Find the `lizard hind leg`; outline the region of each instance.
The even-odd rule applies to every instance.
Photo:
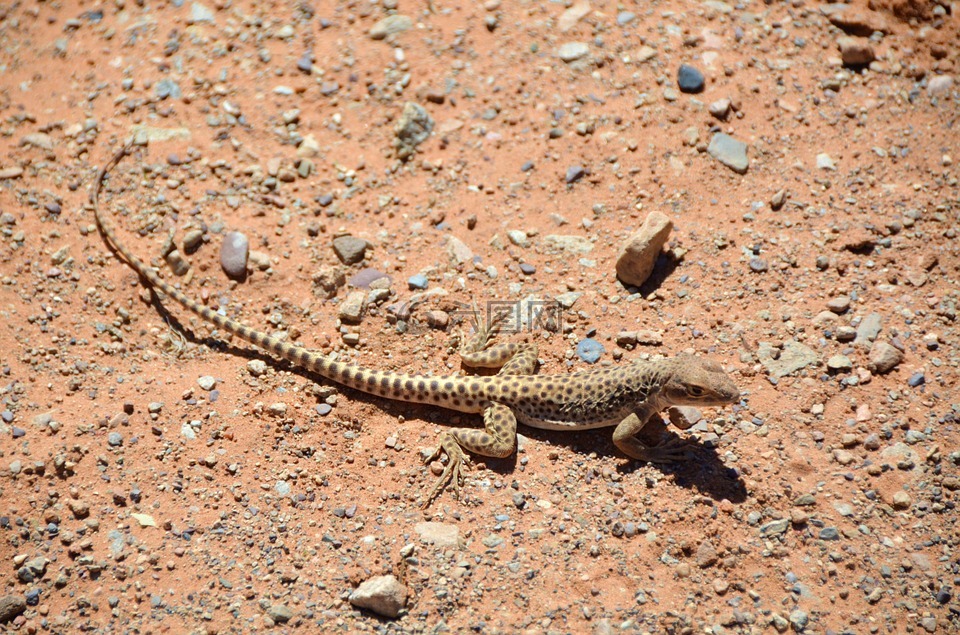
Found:
[[[427,464],[446,454],[448,461],[442,473],[422,507],[427,507],[445,488],[449,483],[453,488],[455,496],[459,500],[463,476],[464,464],[470,460],[464,451],[488,457],[503,458],[510,456],[515,451],[517,422],[515,415],[507,406],[499,403],[491,403],[484,411],[484,429],[464,428],[455,428],[442,434],[438,446],[426,460]]]
[[[499,375],[525,375],[534,374],[539,350],[535,344],[508,342],[495,345],[491,345],[494,336],[509,319],[510,311],[501,311],[493,316],[489,324],[480,327],[477,334],[459,351],[464,364],[472,368],[499,369]]]
[[[472,337],[467,340],[462,340],[463,344],[460,348],[460,355],[464,356],[483,351],[491,347],[492,342],[505,323],[509,322],[510,310],[502,310],[492,315],[489,321],[485,323],[478,317],[479,311],[474,304],[473,311],[476,332]]]

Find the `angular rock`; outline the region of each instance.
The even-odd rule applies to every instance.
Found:
[[[696,557],[696,563],[701,568],[707,568],[715,564],[718,560],[718,556],[717,551],[713,544],[709,541],[705,540],[700,545],[697,550]]]
[[[406,160],[416,152],[416,148],[429,137],[434,127],[434,121],[425,108],[414,102],[407,102],[395,127],[395,134],[394,145],[399,159]]]
[[[365,257],[365,252],[369,245],[365,240],[349,235],[335,237],[332,243],[334,251],[340,261],[346,265],[352,265],[363,261]]]
[[[409,590],[392,575],[386,575],[368,579],[350,594],[349,600],[352,605],[362,609],[366,609],[383,616],[391,618],[397,617],[405,605]]]
[[[2,624],[10,622],[26,610],[26,601],[21,595],[7,595],[0,597],[0,624]]]
[[[324,266],[315,273],[312,278],[313,290],[315,294],[328,299],[335,297],[338,289],[344,285],[346,281],[344,268],[340,266]]]
[[[883,374],[892,370],[903,361],[903,354],[899,349],[888,343],[884,342],[874,342],[869,353],[869,359],[867,367],[870,371],[879,374]]]
[[[285,605],[272,605],[267,610],[267,614],[275,623],[280,624],[286,623],[292,619],[294,615],[293,611]]]
[[[215,20],[213,11],[204,5],[198,2],[194,2],[191,6],[190,15],[188,19],[188,24],[211,23],[211,24],[215,22]]]
[[[668,416],[671,423],[679,429],[688,430],[698,423],[702,418],[702,410],[693,406],[675,406],[668,409]]]
[[[467,263],[473,260],[474,255],[471,249],[462,241],[454,236],[448,235],[446,245],[447,252],[453,262],[458,265]]]
[[[715,133],[708,146],[708,153],[715,159],[740,174],[745,174],[749,166],[749,161],[747,155],[747,144],[736,139],[724,133]]]
[[[868,39],[852,36],[842,36],[836,41],[840,50],[843,65],[847,67],[858,67],[867,65],[876,59],[874,51]]]
[[[672,222],[669,217],[659,212],[653,212],[648,215],[640,229],[628,239],[621,249],[616,265],[617,276],[626,285],[639,287],[644,283],[653,271],[656,261],[673,227]]]
[[[352,324],[358,324],[361,320],[366,297],[365,291],[355,291],[348,294],[339,307],[339,318],[344,322]]]

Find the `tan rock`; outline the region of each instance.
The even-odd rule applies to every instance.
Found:
[[[665,215],[659,212],[653,212],[648,215],[640,229],[628,239],[622,248],[617,260],[616,267],[618,277],[625,285],[638,286],[643,284],[653,271],[656,261],[673,227],[672,221]]]
[[[837,43],[841,53],[841,58],[844,66],[863,66],[868,64],[876,59],[875,53],[869,41],[865,38],[849,36],[839,37]]]

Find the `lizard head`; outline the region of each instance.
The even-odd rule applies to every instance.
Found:
[[[717,362],[701,359],[688,355],[683,355],[674,358],[670,375],[664,387],[664,395],[670,405],[714,406],[737,402],[740,398],[739,390],[732,380]]]

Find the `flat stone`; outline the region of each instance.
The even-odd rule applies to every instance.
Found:
[[[782,349],[778,349],[767,343],[760,343],[757,353],[761,363],[772,376],[779,378],[789,375],[807,366],[814,364],[818,361],[818,356],[814,350],[794,340],[788,340],[783,345]]]
[[[844,295],[840,295],[829,300],[826,305],[828,310],[836,314],[842,314],[849,310],[851,303],[851,297]]]
[[[409,590],[392,575],[386,575],[371,578],[362,583],[349,596],[350,603],[356,607],[369,610],[379,615],[391,618],[397,617],[405,605]]]
[[[242,232],[228,232],[223,238],[220,253],[220,261],[222,269],[229,278],[242,281],[246,277],[249,254],[249,240]]]
[[[362,269],[348,279],[347,283],[352,287],[367,289],[375,287],[381,287],[385,284],[389,287],[389,275],[374,268],[367,267]]]
[[[663,246],[666,242],[673,227],[672,220],[663,213],[654,211],[648,215],[639,230],[629,237],[621,248],[616,264],[617,277],[626,285],[639,287],[648,279],[654,268]]]
[[[431,544],[444,549],[452,548],[457,549],[461,548],[460,542],[459,527],[455,524],[436,522],[420,522],[415,525],[415,530],[424,543]]]
[[[708,146],[708,153],[715,159],[740,174],[745,174],[749,166],[749,161],[747,155],[747,144],[736,139],[724,133],[715,133]]]
[[[544,237],[544,245],[548,250],[553,251],[565,252],[570,254],[579,255],[590,253],[594,247],[593,243],[585,237],[573,235],[557,235],[551,234]]]
[[[680,430],[688,430],[698,423],[702,418],[702,410],[693,406],[675,406],[668,409],[668,417],[671,423]]]
[[[882,317],[879,313],[873,312],[862,319],[857,328],[854,343],[865,346],[873,342],[882,330]]]
[[[557,53],[559,58],[566,63],[570,63],[585,57],[590,53],[590,48],[588,44],[581,42],[569,42],[560,46]]]
[[[557,28],[561,33],[565,33],[572,29],[577,23],[591,11],[590,1],[582,0],[563,12],[557,20]]]
[[[832,372],[846,372],[852,369],[852,362],[848,356],[840,354],[832,356],[827,360],[827,368]]]
[[[414,290],[424,290],[428,288],[429,281],[426,275],[420,274],[416,274],[408,278],[408,285],[409,289]]]
[[[697,565],[701,568],[708,568],[714,565],[718,560],[718,554],[715,546],[708,540],[704,540],[700,545],[697,550],[695,558]]]
[[[592,364],[598,361],[605,351],[603,345],[597,340],[590,338],[585,338],[579,342],[576,348],[576,355],[583,361]]]
[[[766,537],[773,537],[784,534],[787,531],[790,521],[785,518],[772,521],[761,526],[760,529],[761,536]]]
[[[864,10],[849,4],[833,3],[819,6],[821,13],[826,16],[831,23],[850,35],[866,37],[877,31],[887,33],[891,31],[890,25],[883,15],[875,11]]]
[[[413,27],[413,20],[408,16],[396,14],[383,18],[371,27],[369,33],[369,37],[374,40],[382,40],[391,35],[395,35],[407,31]]]

